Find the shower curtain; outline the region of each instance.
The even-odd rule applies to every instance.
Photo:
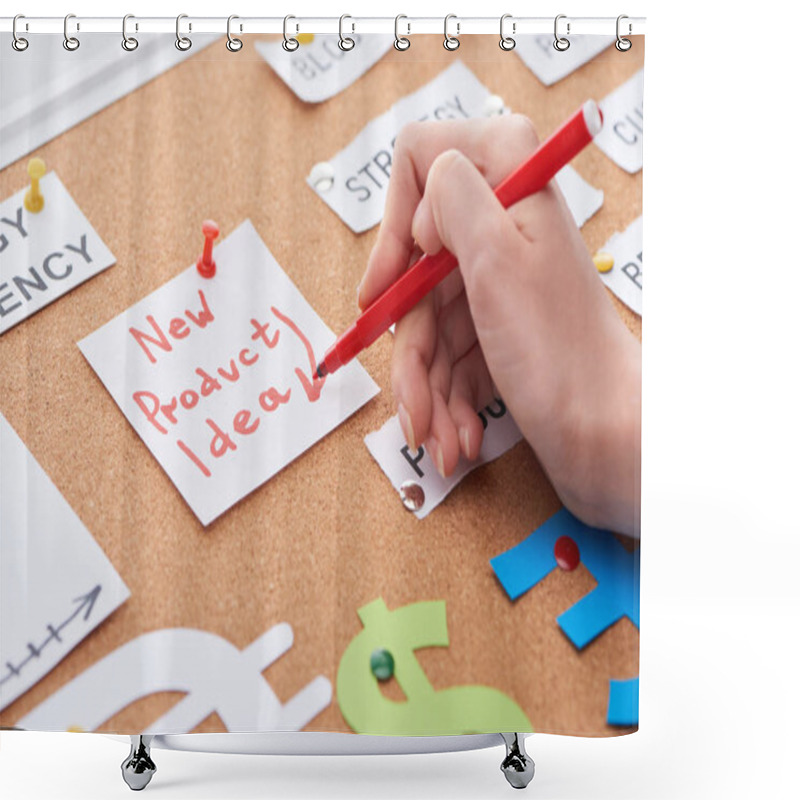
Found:
[[[532,731],[596,736],[632,732],[638,725],[640,379],[641,375],[643,37],[626,50],[613,36],[496,36],[403,36],[356,33],[345,21],[342,35],[306,33],[290,18],[284,36],[247,35],[232,20],[228,36],[142,34],[130,19],[122,34],[6,35],[0,47],[0,728],[138,733],[322,731],[409,736]],[[337,364],[337,338],[418,260],[445,248],[460,265],[393,317],[370,318],[372,341]],[[600,123],[602,128],[562,164],[540,155],[556,175],[505,210],[492,191],[577,113]]]

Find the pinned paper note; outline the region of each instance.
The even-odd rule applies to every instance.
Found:
[[[564,78],[589,61],[616,41],[614,36],[596,35],[582,35],[569,37],[570,46],[567,50],[558,51],[553,47],[554,39],[552,35],[523,35],[516,37],[515,51],[526,65],[544,85],[549,86]]]
[[[0,413],[0,709],[5,707],[35,684],[68,654],[85,637],[129,597],[129,591],[100,547],[4,417]]]
[[[566,536],[571,542],[571,546],[577,549],[580,562],[588,569],[596,582],[595,588],[560,615],[557,620],[559,626],[576,648],[582,649],[620,619],[626,616],[638,629],[640,588],[639,547],[629,552],[611,532],[589,527],[570,513],[566,508],[562,508],[519,544],[490,560],[491,566],[510,599],[515,600],[534,587],[559,566],[558,542]]]
[[[53,171],[41,178],[40,187],[45,206],[36,214],[25,209],[24,201],[28,185],[0,204],[0,335],[85,281],[114,264],[115,258]]]
[[[390,610],[380,597],[357,610],[363,629],[353,638],[342,656],[337,673],[337,699],[341,712],[350,726],[358,733],[401,736],[456,735],[479,731],[483,733],[511,731],[528,732],[532,730],[530,720],[513,699],[498,689],[482,685],[433,686],[415,655],[416,650],[431,647],[447,647],[449,643],[445,603],[441,600],[416,602]],[[405,697],[402,702],[391,700],[382,693],[378,681],[392,677],[396,679]],[[376,654],[380,654],[379,669],[370,669]]]
[[[141,732],[157,734],[188,734],[212,713],[216,713],[229,732],[291,731],[301,729],[331,703],[332,687],[328,678],[319,675],[284,702],[279,699],[262,672],[289,651],[294,641],[292,627],[286,622],[274,626],[241,651],[221,636],[205,631],[190,629],[162,629],[143,634],[123,645],[87,669],[21,719],[16,726],[29,730],[65,730],[76,726],[85,731],[93,731],[128,705],[155,693],[169,691],[184,692],[186,696]]]
[[[576,224],[580,228],[602,207],[604,199],[603,191],[594,187],[581,177],[573,167],[567,165],[556,174],[555,181],[563,195],[569,210]]]
[[[413,121],[430,120],[460,120],[485,116],[487,100],[492,94],[461,61],[457,61],[433,80],[415,92],[401,99],[386,112],[369,123],[348,146],[322,165],[315,165],[306,180],[319,197],[356,233],[364,232],[380,222],[383,216],[392,164],[394,143],[403,126]],[[579,227],[602,206],[603,194],[580,177],[571,166],[567,166],[555,177]]]
[[[248,220],[214,248],[216,275],[208,280],[193,265],[80,342],[81,350],[136,431],[140,435],[204,526],[283,468],[346,419],[378,392],[378,387],[356,360],[321,381],[315,374],[316,362],[336,339],[276,261]]]
[[[310,41],[303,41],[295,51],[287,52],[283,47],[283,42],[256,42],[255,48],[297,96],[305,102],[316,103],[329,99],[350,85],[371,68],[393,45],[393,37],[384,35],[365,35],[346,33],[356,44],[349,50],[342,50],[339,46],[339,36],[332,34],[314,34]]]
[[[613,266],[609,271],[599,274],[602,280],[622,302],[638,314],[642,315],[642,278],[643,266],[642,259],[643,219],[641,215],[623,232],[614,234],[602,248],[602,252],[610,255],[613,260]]]
[[[630,173],[635,173],[642,169],[643,159],[643,70],[639,70],[628,80],[599,103],[604,116],[603,128],[594,140],[598,147],[622,168]]]
[[[407,445],[397,416],[392,417],[378,430],[367,435],[364,440],[366,446],[398,493],[406,482],[412,481],[422,489],[424,500],[421,505],[414,503],[411,507],[418,520],[426,517],[455,487],[466,475],[476,468],[497,458],[522,439],[522,435],[502,400],[497,399],[478,413],[485,429],[479,457],[473,461],[461,458],[453,474],[444,479],[438,472],[432,458],[422,445],[414,454]]]

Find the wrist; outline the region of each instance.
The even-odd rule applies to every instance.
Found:
[[[640,529],[641,445],[641,344],[625,329],[620,345],[613,358],[606,361],[599,377],[577,399],[577,407],[573,407],[562,442],[569,454],[563,462],[566,474],[554,483],[563,503],[588,525],[638,537]]]

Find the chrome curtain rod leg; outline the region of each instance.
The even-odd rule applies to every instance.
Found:
[[[145,788],[149,783],[156,771],[156,766],[150,755],[150,746],[153,735],[131,735],[131,748],[129,756],[123,761],[121,768],[124,781],[133,791],[139,791]]]
[[[535,767],[533,760],[526,754],[524,743],[524,735],[517,733],[501,733],[506,747],[506,756],[500,767],[510,785],[515,788],[522,789],[526,787],[534,777]]]

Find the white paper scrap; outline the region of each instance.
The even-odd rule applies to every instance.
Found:
[[[453,474],[443,479],[438,472],[432,459],[423,446],[419,447],[416,453],[411,453],[405,440],[397,415],[393,416],[378,430],[367,435],[364,440],[369,451],[397,491],[405,481],[413,481],[423,488],[425,497],[423,505],[413,513],[420,519],[426,517],[458,484],[468,474],[478,467],[496,459],[522,439],[522,435],[503,402],[498,399],[478,413],[484,424],[484,435],[480,452],[477,460],[469,461],[462,456]]]
[[[451,119],[464,119],[485,116],[485,104],[490,92],[461,61],[457,61],[433,80],[415,92],[401,99],[386,112],[373,120],[357,135],[349,145],[324,164],[324,180],[318,164],[305,179],[318,196],[356,233],[364,232],[380,222],[383,217],[391,169],[395,139],[404,125],[413,121]],[[579,227],[603,205],[603,193],[584,180],[569,164],[555,176]]]
[[[204,279],[193,265],[78,343],[79,347],[136,431],[142,438],[204,526],[278,472],[361,407],[378,392],[378,387],[356,360],[321,381],[315,376],[316,362],[336,338],[289,279],[248,220],[214,248],[216,276]]]
[[[24,198],[29,185],[0,203],[0,335],[80,284],[114,264],[115,258],[53,171],[41,177],[40,188],[45,202],[41,211],[32,214],[24,207]]]
[[[580,228],[602,207],[604,200],[604,194],[602,190],[596,188],[586,181],[571,165],[567,165],[556,174],[555,180],[559,187],[576,224]]]
[[[615,233],[602,248],[602,252],[610,253],[615,263],[609,272],[599,274],[603,281],[621,301],[638,314],[642,315],[642,279],[643,219],[641,215],[622,232]]]
[[[569,36],[570,47],[564,51],[557,51],[554,47],[554,37],[550,35],[517,35],[515,51],[526,65],[544,85],[549,86],[564,78],[596,56],[615,41],[615,36],[597,35]]]
[[[4,708],[38,682],[94,629],[129,597],[129,591],[102,550],[5,418],[0,413],[0,709]]]
[[[293,92],[302,100],[309,103],[318,103],[326,100],[344,90],[370,69],[393,45],[393,37],[384,35],[364,35],[345,32],[345,36],[354,40],[355,46],[347,51],[340,49],[338,34],[314,34],[311,42],[303,42],[294,52],[286,52],[281,42],[256,42],[255,48]]]
[[[382,219],[391,168],[394,142],[402,127],[411,121],[451,119],[464,119],[483,116],[485,102],[491,93],[460,60],[456,62],[418,90],[397,101],[390,109],[367,124],[349,145],[329,160],[334,172],[334,180],[319,189],[307,178],[308,184],[340,217],[354,232],[360,233],[375,226]]]
[[[603,128],[594,140],[603,152],[623,169],[632,174],[642,169],[643,161],[643,70],[639,70],[627,81],[602,100],[599,104],[604,116]]]
[[[286,622],[275,625],[241,651],[221,636],[196,629],[162,629],[143,634],[123,645],[87,669],[21,719],[16,725],[27,730],[66,730],[70,727],[92,732],[124,708],[142,698],[158,692],[175,691],[187,693],[184,698],[142,732],[154,734],[187,734],[212,713],[217,713],[229,732],[293,731],[302,729],[332,701],[332,687],[328,678],[317,676],[283,704],[261,672],[289,651],[293,643],[293,630]]]

